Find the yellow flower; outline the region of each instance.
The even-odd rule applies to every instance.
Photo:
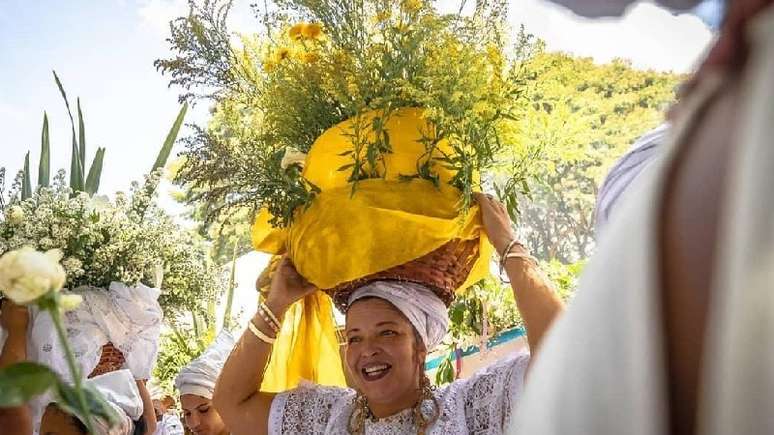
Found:
[[[59,291],[65,283],[66,275],[64,269],[59,263],[63,255],[60,250],[50,250],[44,253],[27,246],[14,251],[8,252],[0,258],[0,289],[14,302],[20,305],[29,304],[50,291]]]
[[[288,35],[291,39],[295,41],[299,41],[304,35],[303,36],[302,31],[303,27],[307,24],[303,23],[298,23],[291,27],[288,31]]]
[[[264,71],[268,73],[272,72],[276,67],[278,65],[272,60],[267,60],[263,62],[262,66]]]
[[[391,15],[391,14],[390,10],[385,10],[378,13],[374,16],[374,21],[376,24],[384,22],[390,19]]]
[[[321,26],[316,23],[304,23],[301,28],[301,32],[304,37],[308,39],[317,39],[321,36],[322,32]]]
[[[401,8],[406,12],[415,12],[419,10],[422,6],[422,0],[403,0],[401,3]]]

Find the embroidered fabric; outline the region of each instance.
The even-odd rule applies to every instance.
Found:
[[[435,394],[441,408],[441,414],[436,422],[429,428],[428,433],[456,435],[473,434],[502,434],[510,421],[513,403],[517,402],[523,388],[523,382],[530,356],[524,352],[503,359],[480,371],[469,379],[459,380],[438,389]],[[304,382],[298,388],[278,394],[273,400],[269,418],[269,433],[273,435],[296,434],[348,434],[348,422],[354,407],[355,391],[347,388],[324,386]],[[397,414],[377,421],[366,420],[365,431],[366,435],[386,435],[416,433],[412,412],[408,409]]]

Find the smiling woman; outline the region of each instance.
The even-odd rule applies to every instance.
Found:
[[[425,356],[445,337],[449,320],[446,304],[431,285],[385,279],[377,279],[360,285],[350,292],[337,293],[333,300],[346,314],[346,335],[345,366],[352,383],[352,388],[326,386],[305,382],[293,389],[277,394],[257,392],[255,386],[261,385],[281,319],[289,306],[317,290],[296,271],[292,263],[285,257],[277,267],[268,295],[227,361],[217,384],[213,402],[233,434],[387,434],[406,433],[435,434],[502,433],[510,420],[513,405],[518,403],[530,354],[511,355],[470,377],[436,389],[430,383],[423,371]],[[503,205],[486,195],[476,194],[486,234],[502,257],[501,262],[512,283],[518,307],[524,318],[532,351],[536,353],[543,335],[562,308],[561,303],[534,263],[513,236],[510,220]]]

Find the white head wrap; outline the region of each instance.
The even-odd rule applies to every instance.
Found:
[[[175,381],[175,387],[179,390],[181,395],[186,394],[191,394],[211,399],[214,392],[216,382],[226,360],[235,345],[235,340],[229,331],[222,330],[212,344],[197,358],[191,362],[180,371]]]
[[[615,163],[608,173],[599,190],[595,210],[595,230],[598,237],[609,221],[619,201],[625,194],[631,184],[647,166],[663,154],[661,145],[665,142],[670,129],[669,124],[663,124],[646,133],[631,145],[630,150]]]
[[[375,297],[388,301],[398,309],[409,321],[419,334],[428,351],[432,350],[442,341],[448,330],[449,318],[446,306],[433,292],[423,285],[409,282],[387,281],[375,281],[356,290],[349,298],[348,307],[358,300],[367,297]]]
[[[94,420],[96,435],[131,435],[134,428],[134,421],[139,419],[143,412],[143,403],[134,379],[129,370],[118,370],[88,379],[85,383],[100,392],[119,417],[119,423],[111,428],[108,421],[98,418]]]

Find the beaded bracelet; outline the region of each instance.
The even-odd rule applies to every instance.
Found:
[[[272,345],[276,340],[276,338],[269,337],[260,330],[252,321],[248,321],[248,329],[260,340],[267,344]]]
[[[278,319],[278,318],[269,308],[265,303],[260,303],[259,308],[265,312],[273,321],[275,325],[279,328],[281,324],[281,323]]]
[[[280,330],[280,326],[277,324],[270,318],[265,310],[264,306],[261,304],[258,308],[257,312],[268,326],[277,334]]]

